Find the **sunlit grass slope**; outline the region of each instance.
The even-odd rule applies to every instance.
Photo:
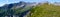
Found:
[[[37,6],[32,8],[31,13],[31,17],[60,17],[60,6],[52,4],[45,3],[41,5],[37,5]]]

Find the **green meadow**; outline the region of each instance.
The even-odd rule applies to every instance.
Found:
[[[39,4],[35,6],[31,9],[31,17],[60,17],[60,5],[56,5],[49,3],[51,4],[47,3],[43,3],[45,4]]]

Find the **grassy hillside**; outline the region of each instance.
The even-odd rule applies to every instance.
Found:
[[[37,6],[32,8],[31,13],[31,17],[60,17],[60,6],[52,4],[45,3],[41,5],[37,5]]]

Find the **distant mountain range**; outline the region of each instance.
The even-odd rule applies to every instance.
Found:
[[[34,6],[32,5],[37,3],[28,3],[27,1],[27,3],[23,1],[19,1],[21,2],[17,3],[5,4],[4,6],[0,7],[1,8],[6,9],[10,9],[15,7],[16,8],[20,8],[20,7],[24,8],[26,6]]]

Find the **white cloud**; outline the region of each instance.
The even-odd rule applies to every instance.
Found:
[[[1,7],[6,4],[4,3],[0,3],[0,7]]]

